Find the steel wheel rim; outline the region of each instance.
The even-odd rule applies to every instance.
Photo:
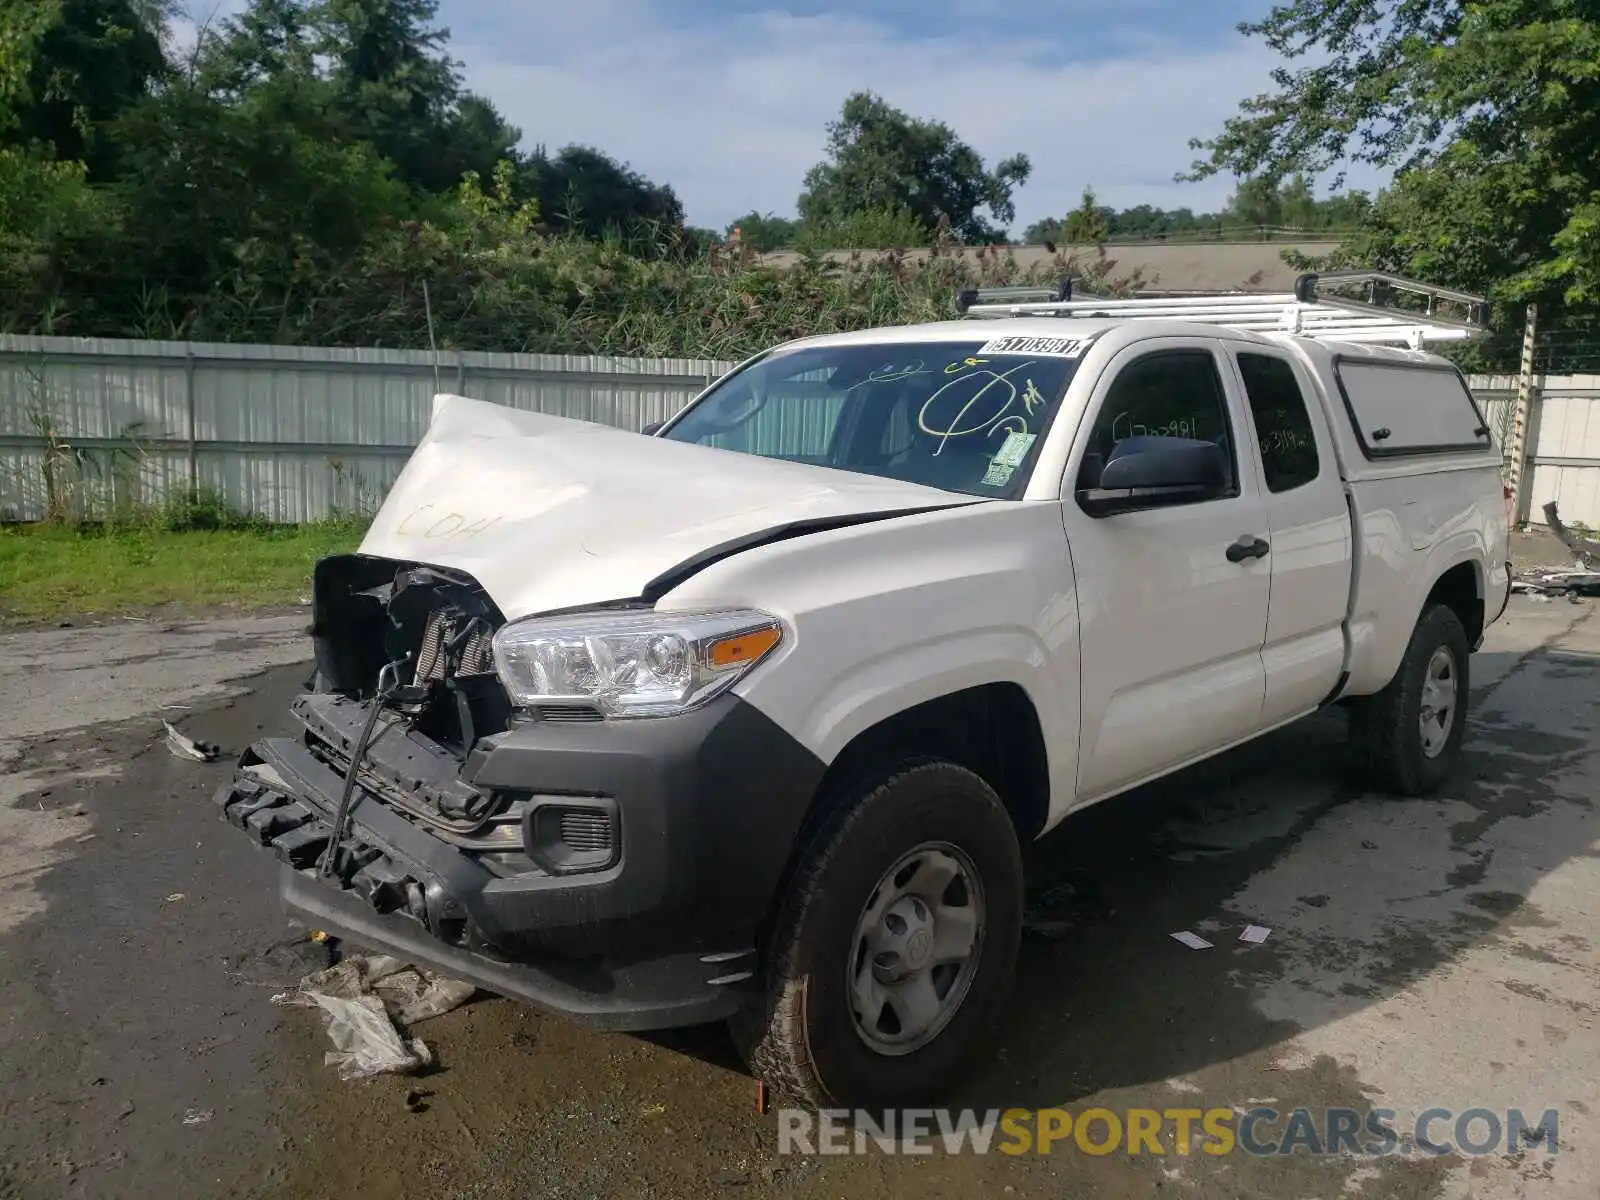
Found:
[[[1425,671],[1420,704],[1419,725],[1423,753],[1428,759],[1436,758],[1444,749],[1449,739],[1459,698],[1458,674],[1453,653],[1447,646],[1440,646],[1434,652]]]
[[[893,1058],[913,1053],[938,1037],[964,1003],[977,969],[984,938],[986,910],[981,878],[967,853],[945,842],[925,842],[902,855],[880,878],[859,915],[851,942],[846,974],[848,1001],[856,1034],[875,1053]]]

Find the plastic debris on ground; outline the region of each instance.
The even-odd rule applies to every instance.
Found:
[[[170,722],[162,719],[168,747],[174,755],[200,762],[213,762],[221,755],[220,747],[210,743],[190,739],[175,728]]]
[[[269,764],[263,763],[257,763],[244,768],[243,773],[249,775],[264,784],[281,791],[287,790],[288,785],[279,772]]]
[[[402,1028],[456,1009],[475,994],[474,985],[433,974],[389,956],[347,957],[336,965],[304,977],[296,987],[272,997],[274,1005],[318,1008],[323,1012],[334,1049],[325,1053],[325,1063],[337,1067],[340,1079],[353,1080],[384,1073],[411,1073],[432,1064],[432,1055],[423,1040],[403,1035]]]
[[[1553,597],[1567,595],[1585,597],[1600,596],[1600,571],[1578,567],[1570,568],[1542,567],[1520,572],[1512,579],[1512,592],[1540,597]]]
[[[1187,947],[1196,950],[1202,950],[1212,948],[1212,943],[1190,931],[1172,932],[1171,937]]]
[[[1570,566],[1535,567],[1515,574],[1511,585],[1513,591],[1541,600],[1565,595],[1570,599],[1600,596],[1600,542],[1566,526],[1560,519],[1556,502],[1550,501],[1543,506],[1547,529],[1574,556]]]
[[[1264,927],[1256,925],[1249,925],[1241,932],[1239,941],[1249,944],[1261,944],[1266,940],[1271,931],[1270,927]]]

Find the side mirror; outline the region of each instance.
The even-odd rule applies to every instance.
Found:
[[[1176,503],[1189,503],[1223,496],[1227,489],[1227,461],[1222,448],[1212,442],[1177,437],[1137,436],[1119,442],[1100,470],[1097,486],[1081,489],[1076,493],[1080,504],[1091,516],[1106,516]]]
[[[660,421],[650,422],[641,427],[640,433],[647,436],[652,436],[658,432],[666,422]]]

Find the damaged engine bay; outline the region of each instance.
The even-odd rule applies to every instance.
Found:
[[[410,718],[415,728],[436,742],[458,748],[463,758],[481,736],[504,730],[511,711],[493,670],[492,637],[505,620],[481,588],[469,577],[443,569],[346,554],[320,560],[315,573],[312,635],[317,689],[364,700],[388,691],[388,706]]]
[[[346,778],[337,827],[341,832],[356,782],[457,844],[491,849],[498,838],[484,838],[495,818],[510,815],[508,834],[517,834],[512,798],[482,793],[459,779],[461,768],[481,739],[507,729],[512,710],[495,672],[491,642],[504,617],[471,578],[440,568],[347,554],[321,560],[315,573],[312,635],[315,663],[312,697],[302,697],[294,709],[305,725],[307,748]],[[377,757],[369,754],[381,740],[405,742]],[[338,866],[329,855],[325,873]],[[519,836],[503,839],[521,845]]]

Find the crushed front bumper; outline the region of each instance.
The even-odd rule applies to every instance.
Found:
[[[756,710],[729,695],[683,718],[581,725],[531,721],[481,742],[464,764],[429,753],[425,740],[386,736],[368,754],[331,876],[318,873],[345,780],[312,749],[308,738],[268,738],[249,748],[216,799],[224,818],[282,861],[280,894],[289,913],[309,926],[429,967],[539,1008],[608,1028],[638,1031],[725,1019],[745,1002],[754,970],[757,932],[782,876],[822,765]],[[572,871],[522,853],[478,853],[393,803],[389,780],[408,779],[425,791],[446,769],[465,786],[527,795],[531,807],[581,800],[612,811],[619,844],[600,869]],[[330,694],[301,696],[294,705],[303,725],[327,735],[364,718],[364,706]],[[527,843],[537,836],[534,816],[520,826]]]

